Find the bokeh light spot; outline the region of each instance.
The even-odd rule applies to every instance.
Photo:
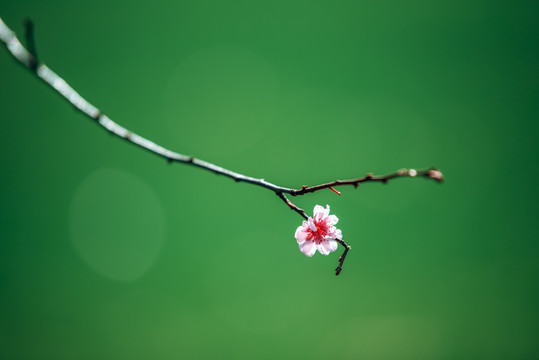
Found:
[[[100,168],[85,178],[76,190],[72,199],[69,216],[70,236],[74,246],[78,253],[91,269],[104,276],[121,281],[134,281],[148,270],[157,257],[163,243],[165,230],[164,212],[160,201],[151,187],[139,177],[119,169]]]

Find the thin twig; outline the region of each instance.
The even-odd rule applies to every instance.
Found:
[[[337,186],[352,185],[356,188],[363,182],[377,182],[388,183],[390,179],[401,177],[426,177],[441,182],[443,181],[443,175],[437,168],[432,168],[427,170],[403,169],[391,174],[383,176],[374,176],[373,174],[369,174],[361,178],[348,180],[337,180],[327,183],[309,187],[305,186],[298,190],[294,190],[289,194],[293,196],[303,195],[307,193],[313,193],[313,192],[328,188],[335,191],[333,188]]]
[[[336,275],[339,275],[342,269],[343,264],[348,253],[348,252],[351,248],[350,246],[346,244],[343,240],[336,239],[345,249],[343,253],[338,260],[339,264],[335,271],[336,271]]]
[[[338,180],[328,183],[309,187],[304,186],[300,189],[295,189],[279,186],[260,178],[250,177],[197,158],[172,151],[119,125],[80,95],[66,82],[48,67],[38,61],[33,32],[33,23],[29,20],[25,21],[25,33],[28,50],[24,47],[14,33],[0,18],[0,39],[4,44],[13,57],[51,87],[79,111],[113,134],[166,160],[170,163],[175,162],[191,165],[231,178],[238,182],[245,182],[271,190],[285,202],[288,206],[306,220],[309,219],[304,210],[293,204],[285,195],[298,196],[328,188],[340,195],[333,187],[345,185],[352,185],[356,187],[362,182],[375,181],[387,183],[390,179],[403,176],[414,177],[426,177],[441,182],[443,178],[442,173],[435,168],[417,171],[413,169],[408,170],[404,169],[389,175],[377,177],[370,174],[362,178],[351,180]],[[339,265],[336,271],[337,276],[342,269],[343,263],[350,248],[344,241],[340,240],[341,245],[345,247],[344,253],[339,259]]]
[[[308,220],[308,216],[306,215],[304,210],[300,208],[295,205],[281,192],[277,192],[276,194],[293,210],[295,211],[306,220]]]

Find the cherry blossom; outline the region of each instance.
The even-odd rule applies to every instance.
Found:
[[[321,254],[326,255],[337,250],[338,244],[337,240],[342,240],[342,232],[334,226],[338,222],[338,218],[334,215],[329,215],[330,208],[327,204],[325,209],[319,205],[315,205],[313,213],[313,218],[309,217],[307,221],[303,221],[302,225],[298,227],[295,233],[295,237],[299,245],[299,249],[307,256],[312,257],[315,253],[317,249]]]

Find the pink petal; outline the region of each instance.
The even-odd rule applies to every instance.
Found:
[[[316,249],[315,245],[313,241],[306,241],[300,244],[299,245],[300,251],[309,257],[312,257],[316,251]]]
[[[298,227],[295,233],[295,237],[298,243],[300,244],[306,241],[308,234],[308,233],[306,230],[304,225]]]
[[[315,215],[321,212],[324,212],[325,209],[321,206],[319,205],[315,205],[313,213]]]
[[[339,219],[334,215],[329,215],[326,221],[327,221],[327,224],[331,226],[332,225],[333,225],[337,224]]]
[[[324,218],[328,216],[329,212],[329,206],[328,204],[325,210],[321,205],[317,205],[314,207],[313,216],[314,218],[317,222]]]
[[[317,244],[318,251],[324,255],[328,255],[328,254],[337,250],[338,244],[335,240],[326,240],[318,245]]]
[[[313,219],[309,217],[308,220],[308,225],[311,231],[316,232],[317,230],[317,228],[313,221]]]
[[[327,243],[327,241],[325,241],[317,245],[317,248],[320,253],[327,256],[330,252],[326,247],[324,244],[325,243]],[[329,244],[328,242],[328,246],[329,248]]]
[[[342,239],[342,231],[340,229],[336,229],[333,235],[335,239],[343,240]]]
[[[328,245],[327,249],[331,252],[337,251],[338,245],[337,241],[333,240],[327,240],[329,241],[324,241],[322,244],[328,243]]]
[[[335,226],[329,226],[327,229],[327,234],[325,238],[328,239],[334,239],[336,238],[335,234],[337,230]]]

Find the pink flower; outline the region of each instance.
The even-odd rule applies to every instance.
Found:
[[[334,226],[338,221],[338,218],[334,215],[329,215],[330,208],[328,204],[325,209],[319,205],[314,206],[313,218],[309,217],[307,221],[303,221],[302,225],[298,227],[295,233],[295,237],[299,245],[299,250],[309,257],[312,257],[317,249],[322,255],[326,255],[337,250],[338,244],[335,239],[342,240],[342,232]]]

